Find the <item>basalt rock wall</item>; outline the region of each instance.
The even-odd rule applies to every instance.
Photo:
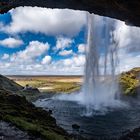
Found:
[[[11,9],[20,6],[34,6],[50,8],[63,8],[61,9],[67,8],[77,10],[83,10],[91,12],[89,13],[94,13],[99,15],[106,16],[122,20],[126,22],[126,24],[128,24],[136,26],[140,26],[140,1],[138,0],[0,0],[0,12],[1,14],[6,12]],[[70,18],[69,16],[68,18]]]

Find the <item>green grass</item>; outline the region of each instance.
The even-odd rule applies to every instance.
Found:
[[[70,93],[75,91],[80,90],[80,85],[74,82],[54,82],[53,85],[53,89],[49,90],[49,91],[57,93],[61,92],[66,93]]]
[[[22,79],[24,80],[16,81],[16,82],[21,85],[24,86],[26,86],[28,84],[31,86],[36,88],[48,86],[52,86],[53,85],[46,80],[36,80],[38,79],[32,80],[26,80]]]
[[[140,68],[135,68],[130,71],[126,72],[125,72],[121,74],[119,79],[120,85],[124,94],[127,95],[136,95],[137,94],[137,90],[136,90],[139,85],[140,81],[139,82],[138,76],[140,73]]]
[[[44,130],[44,126],[39,124],[39,122],[38,121],[34,122],[31,122],[27,121],[27,118],[17,117],[9,115],[6,115],[4,118],[4,120],[9,121],[13,124],[15,124],[17,127],[22,129],[28,132],[29,133],[33,134],[37,136],[44,136],[42,137],[48,140],[64,140],[64,137],[55,133],[50,131],[49,128],[45,128]]]
[[[66,93],[70,93],[81,89],[79,88],[81,87],[79,83],[75,82],[71,82],[67,81],[69,82],[54,81],[50,81],[42,79],[43,80],[32,79],[34,80],[23,80],[25,79],[19,81],[15,81],[22,86],[24,86],[28,84],[29,85],[36,88],[46,87],[50,87],[51,88],[41,90],[41,92],[46,92],[59,93],[61,92]]]

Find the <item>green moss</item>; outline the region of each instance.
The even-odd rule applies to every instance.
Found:
[[[43,136],[45,139],[50,140],[64,140],[64,137],[60,135],[50,131],[46,128],[47,129],[42,128],[44,127],[38,124],[40,122],[29,122],[25,119],[27,118],[18,117],[7,115],[3,117],[3,119],[10,122],[14,124],[18,127],[28,132],[37,136]]]
[[[140,68],[136,68],[132,69],[132,70],[121,74],[119,79],[120,85],[122,90],[125,95],[136,95],[137,94],[136,90],[139,85],[139,79],[137,79],[138,75],[140,72]]]
[[[43,130],[41,134],[45,136],[46,139],[47,137],[47,140],[63,140],[68,139],[60,135],[55,135],[57,134],[52,132],[46,131]]]

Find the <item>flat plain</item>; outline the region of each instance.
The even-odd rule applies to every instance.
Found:
[[[73,92],[80,89],[81,85],[83,81],[83,77],[81,76],[46,76],[42,75],[44,76],[6,76],[9,78],[14,81],[18,84],[24,87],[27,85],[28,85],[34,88],[38,88],[40,91],[41,92],[50,92],[57,93],[61,92],[68,93]]]

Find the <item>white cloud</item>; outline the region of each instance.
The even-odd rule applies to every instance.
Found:
[[[9,58],[9,54],[6,54],[6,53],[2,56],[2,60],[5,60]]]
[[[23,44],[23,41],[21,40],[9,37],[10,38],[3,39],[5,40],[0,40],[0,45],[5,46],[9,48],[14,48],[18,47]]]
[[[71,59],[65,59],[63,62],[64,66],[72,66],[73,64],[73,60]]]
[[[67,56],[73,54],[73,51],[71,50],[63,50],[59,52],[59,55],[62,56]]]
[[[121,55],[120,58],[120,65],[119,68],[120,66],[119,72],[126,71],[127,71],[135,67],[140,67],[140,55],[129,54],[124,52],[125,53],[119,54]]]
[[[35,7],[19,7],[10,11],[11,16],[12,18],[12,22],[8,25],[2,28],[4,29],[1,30],[4,30],[9,33],[13,34],[14,33],[26,32],[28,31],[37,33],[39,32],[48,35],[64,35],[73,36],[80,32],[81,28],[86,24],[86,12],[82,11],[77,11],[66,9],[51,9]]]
[[[67,66],[81,67],[83,67],[85,63],[85,55],[78,55],[76,56],[75,56],[71,58],[65,59],[63,62],[64,65]]]
[[[127,26],[124,22],[120,21],[117,21],[116,30],[114,31],[115,35],[115,39],[119,42],[119,46],[120,48],[124,48],[125,47],[130,53],[140,51],[140,46],[139,48],[140,40],[139,38],[140,34],[140,29],[139,27],[131,26]]]
[[[40,58],[43,55],[47,53],[47,52],[50,47],[48,43],[44,43],[37,41],[31,41],[27,47],[25,49],[18,52],[10,55],[9,58],[4,61],[0,61],[0,65],[1,69],[0,68],[0,73],[5,74],[33,74],[37,73],[38,74],[45,70],[44,64],[43,64],[36,58]],[[49,58],[47,62],[47,57],[44,57],[42,61],[45,63],[49,63]]]
[[[10,60],[13,62],[18,63],[32,63],[34,60],[35,59],[43,54],[47,51],[48,51],[49,47],[50,47],[48,43],[44,43],[37,41],[31,41],[28,46],[27,46],[25,50],[17,52],[18,53],[13,54]]]
[[[61,75],[73,74],[71,75],[83,74],[84,59],[84,55],[80,55],[72,56],[72,57],[68,59],[54,60],[53,59],[51,56],[47,55],[41,60],[40,59],[42,55],[47,54],[47,52],[50,47],[48,43],[44,43],[37,41],[31,41],[27,47],[25,49],[10,55],[9,58],[6,54],[2,56],[5,58],[4,62],[1,58],[0,64],[1,70],[0,68],[0,73],[3,74],[55,74],[63,74]],[[71,49],[70,53],[72,51]],[[60,50],[63,51],[65,50]]]
[[[75,65],[79,67],[84,66],[85,62],[85,55],[79,55],[73,58],[73,60]]]
[[[63,49],[71,47],[71,44],[75,41],[69,38],[62,37],[58,37],[56,43],[56,50]]]
[[[42,64],[50,64],[52,60],[51,56],[45,56],[42,60]]]
[[[79,44],[78,47],[78,52],[80,53],[84,53],[86,48],[86,45],[84,44]]]
[[[16,61],[18,60],[12,61],[0,61],[0,68],[1,66],[0,73],[3,74],[37,74],[44,74],[59,75],[57,74],[64,75],[79,75],[83,74],[84,69],[85,57],[84,55],[74,56],[68,59],[62,59],[58,61],[53,61],[51,57],[52,56],[46,56],[44,57],[41,62],[32,61],[32,63],[31,63],[28,61],[26,61],[27,63]],[[45,64],[49,64],[49,66],[47,65]],[[13,57],[12,55],[11,57]],[[50,62],[52,63],[49,63]]]

